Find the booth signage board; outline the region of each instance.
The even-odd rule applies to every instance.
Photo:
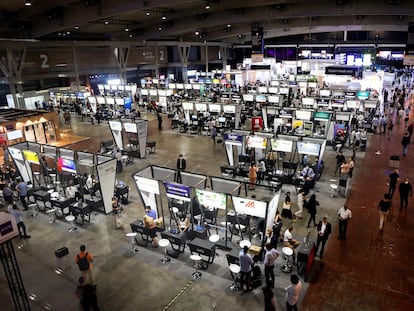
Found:
[[[251,123],[252,131],[261,131],[263,128],[263,118],[261,117],[252,117]]]
[[[357,94],[358,99],[363,100],[365,100],[369,98],[370,92],[368,91],[359,91]]]
[[[276,139],[271,139],[271,143],[272,149],[273,151],[288,152],[292,152],[293,145],[293,141],[288,140]]]
[[[23,154],[21,150],[16,148],[10,147],[8,147],[9,153],[13,159],[17,160],[24,161]]]
[[[297,119],[309,121],[311,118],[311,116],[312,112],[308,110],[297,110],[295,111],[296,119]]]
[[[242,145],[243,137],[242,135],[238,135],[229,133],[225,133],[224,136],[224,140],[226,144],[229,144],[241,146]]]
[[[195,106],[197,111],[202,112],[208,111],[207,110],[207,105],[203,103],[196,103]]]
[[[347,100],[347,108],[350,109],[348,108],[354,109],[358,109],[360,106],[360,101],[352,100]]]
[[[23,150],[23,153],[25,158],[28,162],[36,164],[40,164],[39,159],[39,158],[36,152],[29,150]]]
[[[314,120],[319,121],[328,121],[330,118],[330,113],[328,112],[318,111],[320,112],[314,112]]]
[[[198,189],[194,189],[198,200],[200,204],[207,208],[212,208],[225,210],[226,208],[226,196],[225,194],[208,191]]]
[[[278,92],[278,88],[276,87],[269,87],[268,89],[268,93],[273,94],[277,94]]]
[[[243,100],[246,102],[253,102],[254,100],[254,95],[252,94],[243,94]]]
[[[266,149],[267,143],[267,138],[264,138],[260,136],[247,136],[246,139],[246,144],[248,148],[255,148],[262,149]]]
[[[0,212],[0,244],[1,244],[19,235],[19,233],[15,218],[14,216],[8,213],[4,212]]]
[[[112,131],[113,130],[122,131],[122,127],[121,122],[115,121],[109,121],[109,125]]]
[[[280,99],[280,97],[278,96],[268,96],[268,101],[269,103],[273,103],[278,104]]]
[[[21,129],[17,129],[19,130],[7,131],[7,138],[9,141],[23,138],[23,133]]]
[[[146,147],[148,132],[148,121],[143,121],[137,124],[138,134],[138,138],[140,149],[140,157],[143,158],[145,157],[146,153]]]
[[[112,212],[112,200],[114,188],[115,179],[116,175],[116,159],[112,159],[98,165],[96,167],[99,179],[103,202],[104,203],[105,213],[108,214]]]
[[[148,89],[142,89],[141,91],[141,95],[148,95],[149,93]]]
[[[223,108],[223,112],[226,113],[235,113],[236,111],[236,107],[233,105],[224,105]]]
[[[191,191],[190,187],[181,184],[164,182],[165,189],[166,191],[167,197],[172,198],[173,198],[189,202],[191,202]]]
[[[297,149],[299,154],[305,154],[319,156],[320,146],[321,145],[313,143],[307,142],[297,142]]]
[[[75,162],[73,160],[62,158],[58,158],[58,161],[57,166],[58,172],[67,172],[75,174],[77,173],[76,168]]]
[[[261,103],[266,103],[267,101],[267,96],[265,95],[256,95],[255,98],[256,102]]]
[[[314,98],[302,98],[302,104],[305,106],[313,106],[314,104]]]
[[[138,176],[134,176],[135,181],[137,186],[140,191],[145,191],[150,193],[159,194],[160,194],[159,185],[158,181],[153,179],[146,178]]]
[[[221,111],[221,105],[215,104],[209,104],[209,111],[211,112],[220,113]]]
[[[252,216],[261,218],[265,218],[266,216],[266,211],[267,203],[265,202],[254,200],[247,198],[232,196],[233,204],[235,209],[238,214],[244,214]]]
[[[124,122],[123,124],[124,126],[125,132],[132,133],[137,133],[138,131],[136,123]]]
[[[364,101],[364,108],[376,108],[377,104],[377,101]]]
[[[194,106],[195,105],[191,102],[182,102],[183,109],[186,110],[193,110]]]

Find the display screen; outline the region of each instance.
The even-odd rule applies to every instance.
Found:
[[[252,102],[254,99],[254,95],[252,94],[243,94],[243,100],[247,102]]]
[[[137,133],[137,127],[136,123],[132,123],[126,122],[124,123],[123,123],[125,131],[126,132],[133,133]]]
[[[28,150],[23,150],[23,152],[24,156],[29,163],[39,164],[39,158],[36,152]]]
[[[331,92],[330,90],[320,90],[320,96],[325,97],[329,97]]]
[[[198,200],[200,204],[204,206],[206,208],[226,209],[226,195],[222,193],[218,193],[209,191],[201,190],[196,188],[195,191]]]
[[[15,130],[13,131],[8,131],[7,134],[7,139],[9,140],[13,140],[23,138],[23,134],[22,130]]]
[[[218,120],[220,123],[225,123],[226,121],[226,117],[219,117]]]
[[[296,110],[295,115],[296,115],[296,119],[305,120],[310,120],[311,118],[311,111],[303,110]]]
[[[258,136],[246,136],[246,143],[247,147],[251,148],[266,149],[267,142],[267,138],[262,137]]]
[[[307,142],[297,142],[297,149],[299,154],[305,154],[319,156],[320,146],[321,145],[313,143]]]
[[[226,113],[235,113],[236,111],[236,107],[233,105],[224,105],[223,108],[223,112]]]
[[[76,169],[75,162],[72,160],[62,158],[58,158],[58,163],[57,167],[59,172],[67,172],[76,174]]]

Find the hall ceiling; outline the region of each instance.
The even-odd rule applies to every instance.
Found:
[[[274,38],[272,42],[285,42],[288,37],[309,39],[318,34],[325,33],[326,40],[331,40],[333,35],[347,31],[374,33],[377,39],[386,39],[391,42],[400,40],[407,31],[408,23],[414,20],[414,1],[402,0],[284,0],[278,1],[256,0],[186,0],[182,1],[168,0],[31,0],[32,6],[25,6],[25,0],[2,0],[0,4],[0,38],[15,39],[66,40],[153,41],[188,41],[192,42],[219,41],[240,44],[249,42],[252,25],[263,27],[265,39]]]

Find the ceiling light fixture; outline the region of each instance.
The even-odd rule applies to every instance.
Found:
[[[74,29],[77,30],[80,28],[80,27],[76,25],[75,27],[74,25]]]
[[[231,27],[231,24],[227,24],[227,27]]]
[[[106,25],[110,24],[108,23],[110,22],[106,20],[104,23]]]
[[[151,12],[147,11],[146,14],[146,16],[150,16],[151,14]]]
[[[167,19],[166,15],[162,15],[162,20],[166,20]]]
[[[127,25],[124,30],[126,31],[124,32],[129,32],[129,27]]]
[[[195,31],[195,35],[199,35],[199,31]]]
[[[208,10],[210,9],[210,1],[206,1],[205,9]]]
[[[32,1],[30,0],[25,0],[25,6],[29,6],[27,7],[32,6]]]

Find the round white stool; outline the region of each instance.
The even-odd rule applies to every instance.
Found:
[[[33,172],[34,178],[34,179],[37,183],[37,184],[39,187],[41,183],[40,176],[40,172]]]
[[[336,184],[330,184],[330,187],[331,197],[337,196],[336,195],[338,187]]]
[[[38,206],[37,203],[32,203],[34,204],[30,204],[29,203],[28,208],[31,208],[32,210],[32,215],[31,215],[34,219],[37,215],[37,211],[36,210]]]
[[[135,232],[130,232],[132,233],[127,233],[126,235],[129,239],[130,237],[131,249],[130,248],[129,253],[134,253],[134,254],[138,252],[138,248],[136,247],[135,238],[137,235],[137,233]]]
[[[56,181],[56,174],[52,174],[54,173],[50,174],[49,175],[50,179],[51,177],[51,182],[54,184]]]
[[[180,210],[176,207],[172,207],[172,210],[174,214],[177,214],[179,211]]]
[[[199,272],[200,264],[200,262],[202,258],[198,255],[192,254],[194,255],[190,255],[190,259],[193,261],[194,265],[195,269],[196,268],[195,272],[192,273],[192,278],[197,279],[195,278],[200,278],[202,274],[203,273]]]
[[[233,283],[230,287],[231,290],[233,291],[237,291],[240,289],[240,285],[237,281],[238,274],[239,274],[241,269],[239,265],[235,264],[230,264],[229,268],[232,274],[234,282]],[[234,277],[233,275],[234,273]]]
[[[70,232],[72,232],[78,229],[76,228],[74,223],[75,217],[73,215],[69,215],[65,217],[65,219],[66,221],[71,223],[71,227],[67,230]]]
[[[169,263],[171,259],[167,256],[167,248],[170,244],[170,241],[167,239],[161,239],[160,241],[159,239],[158,245],[163,248],[164,248],[165,257],[161,260],[163,264]]]
[[[284,265],[282,265],[281,270],[282,271],[286,273],[290,273],[292,272],[294,268],[293,267],[289,262],[290,259],[293,254],[293,250],[291,248],[287,247],[283,247],[282,250],[282,251],[286,258],[286,261]]]
[[[121,158],[122,163],[125,165],[126,165],[128,159],[128,155],[122,155]]]
[[[213,243],[215,243],[219,241],[220,237],[218,234],[214,234],[209,236],[209,241]]]
[[[243,240],[241,241],[240,241],[239,245],[241,246],[239,247],[243,249],[246,245],[249,249],[251,246],[251,242],[248,240]]]

